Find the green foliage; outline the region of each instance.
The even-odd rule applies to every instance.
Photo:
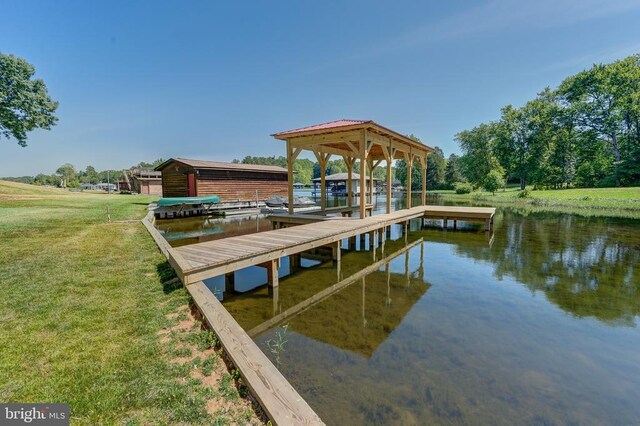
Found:
[[[461,170],[461,166],[460,157],[455,154],[451,154],[446,162],[445,173],[445,189],[453,189],[456,182],[464,182],[465,180]]]
[[[461,170],[465,178],[475,187],[480,187],[489,172],[499,167],[499,163],[495,153],[496,139],[499,123],[491,123],[489,124],[482,124],[474,129],[461,132],[456,135],[456,139],[460,146],[464,154],[460,159]]]
[[[470,183],[466,183],[460,182],[461,183],[456,183],[454,186],[456,194],[468,194],[472,192],[473,191],[473,187]]]
[[[445,178],[446,162],[442,149],[436,146],[434,147],[435,151],[429,154],[427,158],[427,187],[430,189],[442,189],[446,188]],[[418,164],[414,165],[418,170],[419,179],[416,189],[421,188],[422,184],[422,178],[420,175],[420,168]]]
[[[48,95],[46,85],[42,79],[33,79],[35,68],[22,58],[0,52],[0,135],[8,139],[14,137],[22,147],[27,145],[27,133],[37,128],[49,130],[58,120],[54,113],[58,106],[58,102],[53,101]]]
[[[497,190],[505,185],[502,172],[498,170],[491,170],[484,179],[483,186],[487,192],[492,192],[494,195]]]
[[[460,161],[462,174],[476,187],[480,186],[497,160],[503,168],[509,181],[518,181],[522,190],[530,183],[536,188],[560,188],[574,185],[583,187],[633,185],[640,184],[640,54],[613,63],[596,65],[564,80],[556,90],[545,89],[534,99],[519,108],[508,106],[502,109],[500,120],[461,132],[455,136],[464,154]],[[455,180],[447,179],[448,185]]]
[[[530,196],[530,192],[529,190],[525,188],[526,189],[521,190],[517,193],[517,197],[520,198],[529,198]]]

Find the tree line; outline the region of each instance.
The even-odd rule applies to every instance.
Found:
[[[521,190],[527,185],[544,188],[618,186],[631,186],[640,184],[640,55],[634,55],[610,64],[599,64],[565,79],[556,89],[546,88],[534,99],[519,108],[508,105],[502,108],[500,119],[457,133],[456,138],[463,153],[460,159],[460,172],[475,187],[483,186],[490,173],[501,175],[509,181],[519,183]]]
[[[0,179],[30,184],[49,186],[65,186],[71,188],[75,188],[84,183],[94,184],[110,182],[115,183],[123,177],[123,170],[115,170],[111,169],[98,171],[93,166],[89,165],[83,170],[78,170],[73,164],[67,163],[59,167],[55,173],[49,175],[41,173],[35,176],[5,177]],[[162,163],[164,159],[158,159],[152,162],[141,162],[130,168],[153,168]]]

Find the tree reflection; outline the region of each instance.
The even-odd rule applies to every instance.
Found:
[[[485,245],[469,243],[469,238],[463,233],[444,233],[429,235],[428,239],[441,239],[445,242],[455,242],[457,254],[479,260],[488,261],[495,265],[494,275],[499,279],[508,276],[524,284],[533,292],[544,292],[548,300],[576,317],[592,317],[614,326],[635,326],[635,316],[640,315],[640,283],[638,261],[640,257],[640,229],[638,221],[606,218],[582,218],[577,216],[546,213],[533,213],[526,210],[503,209],[496,218],[495,239],[491,249]]]

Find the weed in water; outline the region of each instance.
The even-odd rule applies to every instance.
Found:
[[[266,345],[270,352],[275,356],[276,363],[279,367],[280,363],[280,356],[285,350],[286,345],[287,341],[285,338],[288,328],[288,323],[279,329],[276,333],[276,338],[267,340]]]

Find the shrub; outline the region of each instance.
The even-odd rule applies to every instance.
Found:
[[[502,175],[499,171],[495,170],[491,170],[484,179],[483,184],[484,187],[487,192],[491,192],[495,195],[496,191],[505,184]]]
[[[457,183],[455,184],[454,185],[456,194],[466,194],[471,193],[473,189],[470,183]]]
[[[519,197],[517,198],[528,198],[530,197],[530,193],[528,189],[524,189],[519,192],[517,196]]]

